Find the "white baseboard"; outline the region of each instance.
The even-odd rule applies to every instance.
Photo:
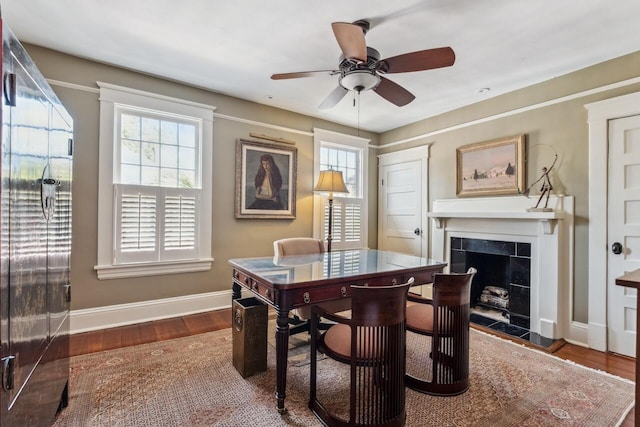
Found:
[[[592,348],[603,352],[607,351],[607,324],[599,324],[591,321],[588,325],[588,344],[589,348]]]
[[[73,334],[145,322],[231,307],[232,291],[226,290],[178,297],[124,304],[99,307],[88,309],[72,310],[70,314],[70,333]]]
[[[589,347],[589,326],[584,323],[573,321],[570,325],[569,337],[564,339],[569,343],[584,347]]]

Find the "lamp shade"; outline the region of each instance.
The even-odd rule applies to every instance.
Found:
[[[316,185],[314,191],[334,193],[348,193],[348,190],[344,182],[342,172],[333,170],[324,170],[326,171],[321,171]]]

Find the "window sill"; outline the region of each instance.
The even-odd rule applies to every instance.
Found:
[[[208,271],[210,270],[213,262],[212,258],[204,259],[174,261],[113,265],[98,265],[93,268],[95,269],[99,280],[103,280],[125,278],[186,273]]]

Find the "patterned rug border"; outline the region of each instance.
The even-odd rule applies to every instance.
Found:
[[[135,416],[157,415],[158,411],[167,410],[173,415],[164,425],[187,426],[237,426],[240,419],[255,425],[284,426],[316,426],[317,421],[307,408],[308,380],[304,374],[306,345],[290,348],[289,369],[290,379],[287,386],[287,406],[290,412],[285,416],[280,416],[273,410],[275,383],[273,340],[269,340],[268,371],[240,381],[232,378],[239,376],[230,363],[231,328],[216,331],[71,357],[72,375],[70,396],[74,399],[58,418],[54,426],[90,425],[95,426],[127,425],[132,415],[123,412],[142,412]],[[440,425],[454,426],[469,425],[504,425],[520,427],[546,425],[619,426],[634,407],[633,394],[629,389],[635,382],[600,370],[587,367],[541,350],[473,328],[471,334],[476,335],[479,368],[492,367],[485,362],[492,358],[490,348],[498,348],[509,357],[522,357],[521,362],[512,361],[513,368],[501,373],[500,368],[505,366],[505,356],[498,357],[496,371],[486,374],[491,376],[491,382],[480,381],[473,384],[475,392],[447,398],[433,398],[408,390],[407,405],[411,401],[411,412],[408,405],[407,426]],[[158,404],[149,401],[150,389],[143,389],[153,385],[153,378],[142,377],[141,394],[137,382],[130,380],[131,395],[119,396],[115,385],[121,377],[104,371],[104,365],[120,364],[124,360],[143,372],[151,373],[166,382],[175,380],[186,367],[176,365],[172,353],[184,352],[184,348],[198,345],[197,349],[217,343],[219,348],[209,353],[218,359],[214,367],[233,371],[231,377],[220,377],[221,389],[214,390],[215,385],[207,384],[193,391],[193,396],[187,396],[187,409],[182,406],[158,409]],[[590,378],[582,375],[597,375],[592,380],[612,386],[613,394],[602,398],[590,397],[595,409],[585,412],[584,407],[566,406],[566,392],[554,385],[555,392],[547,391],[548,396],[540,400],[542,387],[528,363],[541,355],[548,356],[540,359],[540,365],[583,369],[565,372],[561,378]],[[151,369],[142,358],[151,356],[157,359],[161,354],[171,360]],[[495,393],[499,391],[502,396],[496,401],[479,401],[478,393]],[[512,399],[524,399],[525,408],[510,406]],[[562,414],[550,413],[566,407],[571,418],[563,420]],[[101,370],[96,379],[85,378],[94,368]],[[195,370],[202,366],[201,357],[194,354]],[[517,385],[518,379],[532,383],[525,387]],[[607,412],[594,412],[616,402]],[[494,376],[507,375],[508,383]],[[576,392],[583,390],[590,396],[588,389],[577,387]],[[211,402],[211,390],[218,394]],[[161,391],[162,397],[166,400],[168,391]],[[435,425],[432,413],[440,417]],[[119,406],[115,413],[110,406]],[[251,399],[259,399],[258,404]]]
[[[585,366],[570,360],[564,359],[551,353],[546,352],[535,348],[530,347],[522,343],[516,341],[505,339],[495,335],[476,329],[472,329],[470,330],[500,341],[505,341],[518,346],[525,348],[530,351],[556,359],[569,365],[581,368],[590,372],[596,373],[625,383],[635,385],[634,381],[615,375],[605,371]],[[624,414],[616,425],[616,427],[620,426],[624,421],[627,416],[635,407],[635,400],[624,410]]]
[[[503,342],[508,342],[536,353],[551,357],[566,363],[570,365],[579,367],[589,371],[607,376],[617,380],[631,384],[635,384],[635,382],[631,380],[615,375],[605,371],[585,366],[570,360],[564,359],[551,353],[547,352],[531,347],[519,342],[507,339],[502,338],[493,334],[488,333],[477,329],[471,329],[471,331],[490,337]]]

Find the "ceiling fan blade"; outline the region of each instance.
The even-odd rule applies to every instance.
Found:
[[[401,86],[390,80],[380,76],[381,80],[378,86],[373,89],[380,96],[392,103],[400,107],[409,103],[415,99],[415,96]]]
[[[322,109],[327,109],[335,106],[349,91],[343,87],[338,85],[317,108]]]
[[[367,57],[367,49],[363,30],[361,26],[355,24],[340,22],[333,22],[332,27],[333,31],[339,45],[345,57],[351,59],[356,59],[366,63]]]
[[[329,73],[330,76],[334,74],[339,73],[339,71],[333,70],[318,70],[316,71],[309,71],[297,72],[287,73],[273,74],[270,78],[274,80],[289,79],[297,78],[310,77],[319,74]]]
[[[389,21],[392,21],[407,15],[418,13],[425,9],[429,9],[429,3],[422,1],[415,4],[390,13],[384,15],[380,15],[373,17],[366,18],[365,20],[370,23],[370,29],[375,28]]]
[[[376,67],[379,72],[386,73],[397,73],[419,71],[451,66],[455,61],[455,52],[449,47],[429,49],[400,55],[393,57],[380,60]]]

